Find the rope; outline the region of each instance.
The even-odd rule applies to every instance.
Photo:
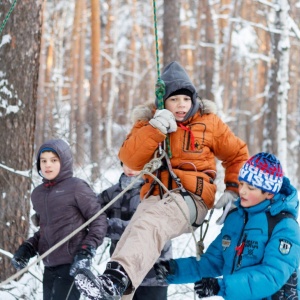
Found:
[[[14,0],[14,1],[11,6],[10,9],[7,14],[4,20],[1,25],[0,30],[0,34],[1,34],[11,14],[16,4],[17,0]]]
[[[19,271],[4,281],[0,283],[0,288],[11,281],[15,279],[26,272],[33,266],[38,263],[43,259],[71,238],[82,230],[97,218],[107,209],[114,203],[126,192],[132,187],[143,174],[142,175],[142,171],[138,177],[130,184],[119,194],[110,202],[106,205],[97,213],[87,221],[67,236],[40,256],[25,268]]]
[[[159,53],[158,40],[158,36],[157,31],[158,33],[157,27],[157,23],[156,6],[156,2],[157,1],[153,0],[153,7],[154,23],[155,40],[156,48],[156,61],[157,67],[158,79],[160,79],[160,74],[159,57]]]
[[[197,250],[197,258],[200,258],[201,256],[204,252],[204,239],[208,231],[209,225],[209,223],[211,219],[214,209],[211,209],[208,219],[205,219],[201,225],[200,228],[200,240],[198,241],[196,246]],[[203,228],[204,224],[206,225],[204,230]]]
[[[153,0],[153,5],[154,25],[155,41],[156,51],[156,55],[157,75],[157,80],[155,88],[155,94],[158,101],[158,109],[164,109],[164,102],[163,98],[165,94],[165,84],[160,75],[159,53],[158,39],[157,26],[156,3],[156,0]],[[170,144],[169,136],[167,134],[166,141],[166,146],[167,152],[169,157],[172,158],[172,154]],[[161,145],[159,145],[159,148],[161,148]]]
[[[176,204],[178,206],[184,217],[192,234],[197,250],[197,260],[199,260],[202,253],[198,249],[198,245],[193,228],[189,221],[188,217],[182,209],[171,191],[169,191],[159,178],[158,178],[152,173],[162,165],[162,160],[166,155],[165,150],[158,158],[157,155],[158,150],[155,154],[155,156],[149,163],[145,164],[144,168],[134,181],[132,182],[119,194],[106,205],[97,213],[83,224],[67,236],[36,259],[33,262],[4,281],[0,283],[0,288],[7,284],[11,281],[17,278],[21,275],[28,271],[31,267],[35,265],[71,238],[86,227],[97,218],[104,212],[122,196],[129,190],[133,187],[136,182],[144,175],[146,174],[152,177],[155,181],[159,183],[166,193]],[[206,228],[202,237],[202,242],[208,230],[208,219]],[[212,214],[212,210],[210,216],[210,218]]]

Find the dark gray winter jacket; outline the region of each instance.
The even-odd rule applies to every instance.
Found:
[[[97,213],[101,208],[95,194],[86,182],[78,178],[73,177],[73,172],[72,167],[73,163],[71,149],[63,140],[51,140],[42,145],[39,150],[37,156],[37,168],[40,173],[40,166],[39,158],[42,149],[47,148],[53,148],[58,155],[60,159],[61,166],[59,174],[54,180],[50,181],[43,179],[43,183],[34,189],[31,196],[33,207],[38,216],[40,229],[27,242],[31,243],[36,251],[41,255],[68,235]],[[47,256],[43,260],[45,266],[54,266],[72,263],[76,252],[81,244],[85,244],[90,245],[96,248],[102,243],[106,233],[107,227],[106,215],[102,214],[88,226]]]
[[[110,254],[112,254],[115,248],[117,243],[133,215],[136,209],[140,202],[140,189],[144,182],[142,180],[138,182],[120,198],[106,210],[107,217],[109,218],[108,222],[109,224],[107,233],[107,237],[111,238],[111,243]],[[119,182],[102,192],[98,197],[100,204],[103,206],[110,202],[112,200],[126,188],[132,181],[136,179],[135,177],[128,177],[123,173],[120,177]],[[141,286],[166,286],[166,283],[162,283],[157,281],[154,269],[152,268],[148,273],[141,284]],[[171,241],[168,241],[163,249],[161,253],[160,259],[166,260],[172,258],[172,246]]]

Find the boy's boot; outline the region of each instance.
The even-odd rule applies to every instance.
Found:
[[[75,284],[78,290],[85,296],[90,299],[97,300],[119,300],[122,296],[125,291],[131,284],[130,280],[122,266],[116,262],[109,262],[103,275],[99,276],[95,276],[90,270],[86,269],[79,269],[75,277]]]

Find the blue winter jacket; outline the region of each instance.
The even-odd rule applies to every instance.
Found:
[[[237,208],[228,215],[221,232],[208,248],[199,261],[194,257],[176,259],[175,275],[167,276],[168,283],[193,283],[204,277],[224,277],[218,281],[221,289],[219,295],[229,300],[241,299],[245,300],[272,299],[298,299],[299,291],[299,283],[300,239],[299,225],[296,221],[298,214],[298,208],[299,202],[296,189],[291,185],[288,179],[284,178],[283,185],[279,193],[272,200],[266,200],[259,204],[249,208],[240,207],[240,199],[236,201]],[[287,217],[280,220],[275,226],[269,238],[268,232],[269,228],[267,215],[268,211],[273,217],[283,211],[292,214],[294,218]]]

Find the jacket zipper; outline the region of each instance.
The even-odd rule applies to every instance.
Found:
[[[231,274],[234,272],[235,266],[239,266],[238,267],[241,265],[243,252],[245,245],[245,241],[246,243],[247,236],[244,232],[245,227],[248,221],[248,215],[246,212],[245,214],[243,228],[242,227],[241,233],[238,244],[235,248],[236,251],[235,254],[232,267]]]
[[[48,250],[50,249],[50,245],[48,239],[48,233],[46,229],[47,228],[48,228],[49,217],[48,212],[48,199],[50,191],[50,188],[52,187],[47,187],[47,191],[46,196],[44,199],[44,201],[46,212],[46,218],[45,235],[45,239],[48,245]],[[49,261],[49,255],[45,258],[49,265],[50,262]]]

